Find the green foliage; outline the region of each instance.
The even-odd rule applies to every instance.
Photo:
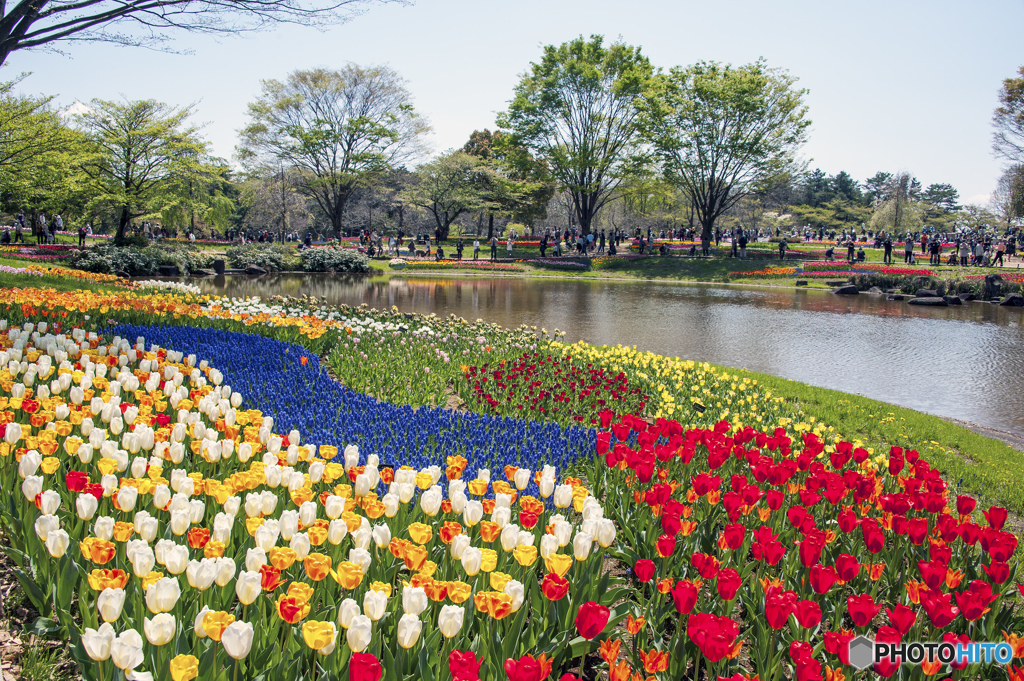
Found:
[[[621,180],[623,165],[639,152],[638,103],[654,72],[650,62],[637,48],[617,42],[605,47],[603,37],[595,35],[589,41],[581,36],[560,46],[546,45],[541,63],[534,63],[518,85],[508,111],[499,116],[499,125],[510,131],[510,142],[530,151],[537,159],[546,163],[551,175],[572,197],[575,215],[585,234],[591,230],[594,218],[609,200]]]
[[[712,235],[715,221],[740,200],[780,175],[791,173],[796,165],[796,152],[805,140],[810,123],[803,99],[807,91],[794,88],[795,79],[782,70],[769,68],[762,59],[754,63],[738,67],[711,62],[700,62],[687,68],[673,68],[668,74],[655,77],[655,85],[644,104],[644,126],[669,179],[689,195],[707,238]]]
[[[993,150],[997,155],[1014,163],[1024,163],[1024,65],[1018,69],[1018,77],[1005,79],[999,94],[999,105],[993,113],[993,124],[995,131],[993,137]]]
[[[102,244],[81,251],[71,256],[70,262],[73,267],[87,271],[108,274],[115,274],[129,276],[153,275],[158,271],[159,263],[155,255],[148,250],[127,246],[122,247],[111,244]]]
[[[81,166],[87,177],[92,207],[113,206],[119,211],[117,236],[122,237],[130,220],[157,213],[173,203],[173,190],[181,175],[193,172],[193,166],[205,152],[206,144],[199,138],[197,128],[186,125],[192,108],[176,108],[151,100],[116,102],[93,99],[91,111],[80,117],[81,126],[93,147]]]
[[[424,209],[433,219],[443,238],[447,238],[452,224],[463,213],[489,208],[490,195],[501,182],[488,162],[482,158],[460,151],[450,151],[433,161],[422,165],[417,169],[415,183],[400,194],[402,202]]]
[[[250,243],[242,245],[233,246],[227,249],[226,256],[230,265],[234,268],[243,269],[250,266],[260,267],[268,271],[279,271],[287,269],[288,257],[293,253],[292,249],[281,245],[271,244]]]
[[[377,179],[387,170],[399,164],[417,148],[419,137],[429,129],[411,105],[411,98],[400,76],[388,67],[365,67],[349,64],[338,70],[318,69],[293,71],[285,81],[262,80],[262,95],[249,106],[250,123],[241,131],[240,157],[247,166],[254,168],[283,162],[301,171],[299,191],[316,202],[331,222],[336,234],[340,237],[345,206],[354,188]]]
[[[364,255],[354,251],[330,247],[318,247],[305,250],[301,255],[303,270],[314,272],[342,272],[367,273],[371,271],[368,258]]]

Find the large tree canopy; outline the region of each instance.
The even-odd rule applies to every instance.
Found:
[[[779,175],[793,170],[796,151],[804,141],[810,121],[806,119],[805,91],[794,87],[795,80],[784,71],[769,68],[762,60],[739,67],[710,62],[701,62],[687,68],[674,68],[666,75],[655,78],[655,86],[646,102],[645,125],[668,178],[690,195],[706,239],[711,237],[715,220],[742,198]]]
[[[117,237],[123,239],[127,225],[133,219],[160,212],[167,206],[168,190],[177,179],[194,171],[197,162],[205,154],[206,144],[199,137],[196,129],[188,124],[191,108],[176,108],[151,100],[121,102],[94,100],[88,113],[81,115],[80,123],[93,148],[85,158],[82,168],[87,176],[95,203],[115,206],[119,213]]]
[[[594,218],[611,197],[621,180],[623,167],[637,150],[639,139],[637,123],[638,102],[652,75],[652,66],[638,48],[618,43],[605,47],[602,36],[592,36],[589,41],[581,37],[557,47],[546,46],[541,63],[534,63],[518,85],[508,111],[499,117],[499,125],[509,130],[513,142],[527,149],[546,164],[552,176],[571,197],[576,219],[585,234],[590,232]]]
[[[163,47],[168,40],[170,31],[179,30],[225,35],[256,30],[280,22],[310,25],[323,25],[347,20],[372,0],[192,0],[21,0],[0,3],[0,65],[15,51],[43,47],[53,48],[58,43],[77,41],[101,41],[133,46]]]
[[[363,67],[350,64],[339,70],[316,69],[291,73],[285,82],[270,80],[262,82],[262,96],[249,106],[250,123],[241,132],[239,158],[250,167],[283,164],[301,170],[300,191],[314,200],[331,222],[337,236],[341,236],[345,205],[356,187],[408,159],[418,151],[420,138],[430,128],[414,110],[403,79],[389,67]]]

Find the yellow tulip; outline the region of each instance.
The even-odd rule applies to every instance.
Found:
[[[141,579],[144,592],[151,585],[159,580],[165,576],[162,572],[152,571],[145,577]]]
[[[558,574],[563,579],[573,565],[573,558],[563,554],[553,553],[545,559],[545,565],[549,572]]]
[[[332,558],[329,556],[317,553],[311,553],[305,559],[304,564],[305,570],[308,576],[315,581],[321,581],[331,572]]]
[[[408,526],[409,534],[413,541],[420,545],[424,545],[431,541],[432,537],[432,528],[427,524],[416,522]]]
[[[453,581],[448,583],[447,590],[447,596],[454,604],[460,604],[466,601],[472,593],[472,588],[469,584],[459,581]]]
[[[291,567],[297,558],[297,553],[292,548],[275,546],[270,549],[268,553],[268,558],[273,566],[278,569],[283,571]]]
[[[170,661],[170,670],[172,681],[191,681],[197,678],[199,671],[198,664],[198,660],[195,656],[182,654],[177,656]]]
[[[295,598],[303,602],[309,602],[313,595],[314,591],[310,585],[300,582],[293,582],[288,586],[287,595]]]
[[[202,625],[203,630],[210,639],[218,643],[225,628],[235,621],[235,617],[223,611],[209,611],[203,616]]]
[[[504,573],[495,571],[490,574],[490,578],[489,580],[491,588],[499,592],[503,592],[506,585],[512,578],[511,575]]]
[[[421,471],[415,477],[415,481],[418,488],[422,490],[425,490],[432,486],[433,482],[433,477],[429,472]]]
[[[361,583],[363,576],[360,566],[354,563],[347,561],[343,561],[337,565],[336,571],[332,571],[331,575],[340,586],[346,590],[353,590]]]
[[[530,567],[535,563],[538,557],[538,551],[537,547],[530,545],[518,545],[513,551],[513,556],[518,563],[524,567]]]
[[[333,643],[337,634],[337,630],[332,622],[308,621],[303,624],[302,629],[303,638],[307,646],[314,650],[320,650],[328,646]]]
[[[370,587],[369,587],[371,591],[380,592],[385,593],[389,598],[392,593],[392,588],[391,584],[386,583],[377,581],[371,583]]]
[[[481,571],[489,573],[496,569],[497,563],[497,553],[494,549],[482,548],[481,551]]]

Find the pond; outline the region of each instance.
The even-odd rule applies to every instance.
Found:
[[[1024,434],[1024,310],[982,303],[940,308],[918,307],[872,295],[836,296],[827,291],[561,279],[531,279],[480,277],[394,277],[390,279],[327,275],[284,274],[256,278],[227,276],[192,281],[206,292],[233,296],[312,295],[334,304],[367,305],[378,308],[397,306],[400,311],[477,318],[512,327],[522,324],[565,331],[569,341],[628,345],[665,355],[754,370],[882,400],[937,415],[956,418],[1020,435]]]

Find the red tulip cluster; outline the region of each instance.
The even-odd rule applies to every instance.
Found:
[[[599,412],[607,412],[608,416],[642,411],[648,399],[638,388],[631,388],[624,373],[615,374],[589,364],[582,366],[573,363],[572,357],[559,358],[538,353],[525,353],[511,362],[503,360],[498,365],[466,366],[464,375],[478,404],[485,404],[497,414],[522,416],[530,413],[564,422],[599,425]]]
[[[987,640],[1005,630],[1019,631],[1022,623],[1013,613],[1016,537],[1005,529],[1007,510],[995,506],[982,513],[985,523],[976,523],[974,498],[953,495],[940,473],[914,451],[893,447],[886,458],[842,441],[828,444],[809,432],[795,438],[782,428],[763,433],[721,422],[709,429],[685,429],[677,422],[625,416],[597,436],[597,452],[604,462],[603,485],[608,491],[608,513],[615,513],[630,551],[639,616],[652,625],[644,629],[640,645],[672,651],[667,671],[674,679],[704,666],[720,679],[747,678],[750,666],[760,679],[793,678],[802,681],[843,681],[857,672],[849,665],[848,643],[860,633],[882,641]],[[899,659],[877,664],[872,671],[887,678],[906,668]],[[916,673],[938,674],[943,664],[925,660]],[[751,663],[742,668],[737,659],[744,645]],[[1016,635],[1004,634],[1021,655]],[[682,629],[671,621],[682,617]]]

